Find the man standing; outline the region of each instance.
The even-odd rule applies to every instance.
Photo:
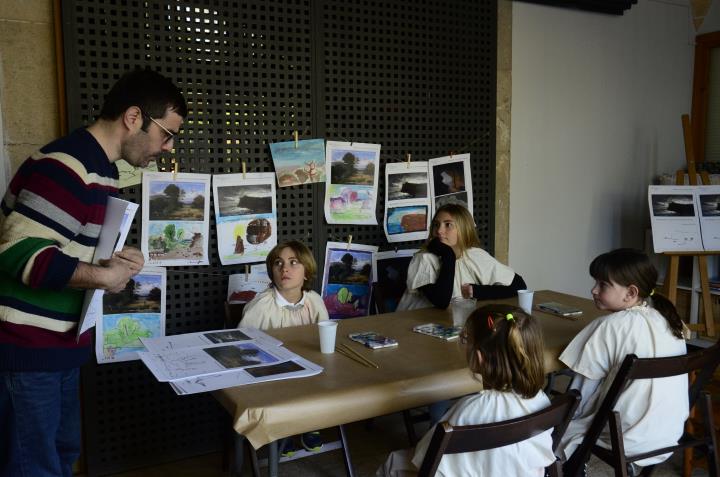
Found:
[[[129,279],[142,269],[145,260],[138,249],[127,247],[99,265],[91,264],[104,218],[108,197],[117,194],[118,172],[114,162],[121,158],[134,166],[144,167],[163,152],[170,151],[188,108],[179,90],[170,80],[153,71],[137,70],[125,74],[109,91],[97,121],[43,147],[22,164],[13,178],[1,204],[0,223],[0,476],[72,476],[72,467],[80,452],[80,411],[78,390],[79,368],[90,356],[90,334],[85,332],[76,342],[77,327],[86,289],[122,290]]]

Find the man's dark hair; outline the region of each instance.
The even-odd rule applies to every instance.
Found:
[[[150,120],[146,117],[163,118],[168,108],[184,118],[187,114],[187,105],[179,89],[169,79],[154,71],[138,69],[125,73],[113,86],[107,94],[100,113],[100,119],[113,120],[119,118],[130,106],[136,106],[140,108],[143,114],[143,129],[148,128]]]

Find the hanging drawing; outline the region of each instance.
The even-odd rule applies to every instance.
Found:
[[[322,296],[331,319],[337,319],[368,315],[371,292],[371,286],[375,276],[373,265],[373,255],[379,247],[368,245],[328,242],[326,248],[325,263],[322,288]]]
[[[223,265],[264,261],[270,251],[277,243],[277,218],[274,175],[270,173],[249,173],[245,174],[213,175],[213,186],[219,257]]]
[[[366,144],[328,141],[326,148],[326,171],[329,181],[326,186],[325,205],[325,216],[328,224],[350,224],[377,225],[376,210],[376,202],[378,186],[378,175],[380,148],[380,144]]]
[[[384,222],[385,232],[388,242],[397,242],[427,239],[428,233],[429,212],[430,206],[428,179],[428,162],[416,162],[390,163],[386,164],[386,200]]]
[[[431,193],[432,217],[438,208],[445,204],[456,203],[464,206],[473,215],[472,180],[470,169],[470,153],[431,159],[429,163]]]
[[[141,246],[147,265],[173,266],[194,265],[208,265],[210,174],[205,174],[146,172],[143,176],[142,207],[142,237]]]
[[[282,142],[269,144],[279,187],[284,187],[317,182],[325,182],[325,139],[312,139],[308,140]]]

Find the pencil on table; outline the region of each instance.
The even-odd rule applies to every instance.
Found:
[[[364,366],[369,367],[371,366],[368,363],[349,353],[343,349],[338,347],[336,350],[338,353]]]
[[[356,356],[360,359],[364,361],[368,365],[375,368],[379,368],[379,365],[365,357],[348,346],[344,344],[340,344],[339,347],[351,353]]]

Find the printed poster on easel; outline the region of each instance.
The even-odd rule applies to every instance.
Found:
[[[424,161],[417,162],[387,163],[385,172],[386,198],[384,221],[384,230],[389,243],[406,241],[423,240],[428,237],[428,228],[430,208],[428,177],[428,162]]]
[[[701,234],[696,202],[696,186],[648,186],[648,198],[650,211],[653,240],[653,245],[655,253],[679,251],[700,251],[704,250]]]
[[[157,338],[165,336],[166,269],[161,267],[146,267],[138,274],[129,280],[124,290],[117,293],[105,293],[103,297],[102,316],[96,323],[96,338],[95,351],[98,364],[139,359],[137,352],[145,350],[140,338]]]
[[[275,175],[271,173],[232,174],[213,175],[214,204],[217,229],[219,261],[224,265],[257,262],[264,261],[270,251],[277,243],[277,218],[275,184]]]
[[[705,251],[720,251],[720,186],[710,185],[708,186],[697,186],[697,202],[700,213],[700,226],[702,237],[703,246]]]
[[[327,179],[324,210],[327,224],[346,224],[377,225],[376,210],[376,202],[378,187],[380,144],[370,144],[327,141],[326,150],[326,173]]]
[[[429,164],[431,195],[432,217],[438,208],[446,204],[455,203],[462,205],[473,215],[472,180],[470,168],[470,153],[437,158],[429,160]]]
[[[340,319],[368,315],[371,292],[371,285],[375,276],[373,255],[379,248],[375,246],[335,242],[327,242],[322,285],[322,297],[328,311],[330,319]]]
[[[210,178],[208,174],[145,172],[142,178],[142,237],[141,246],[147,265],[168,266],[208,265]]]

